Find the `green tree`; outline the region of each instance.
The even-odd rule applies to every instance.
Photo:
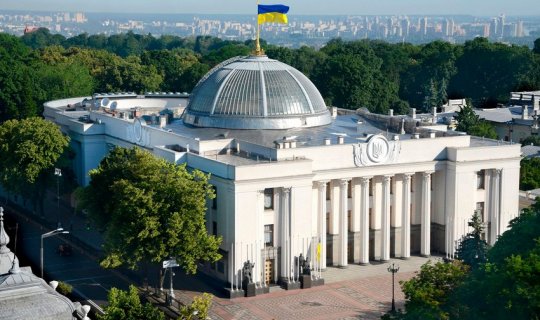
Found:
[[[469,280],[455,293],[461,305],[461,319],[538,319],[540,312],[540,284],[539,280],[540,268],[540,202],[537,201],[532,207],[524,210],[519,216],[510,222],[510,228],[500,236],[494,246],[488,253],[488,262],[473,272]]]
[[[536,157],[531,158],[525,158],[521,160],[520,181],[520,190],[530,190],[540,188],[540,158]]]
[[[473,110],[469,103],[460,109],[455,116],[455,118],[458,123],[456,130],[460,131],[465,132],[471,135],[495,139],[497,138],[497,134],[493,126],[484,120],[480,119],[478,115]]]
[[[460,240],[458,247],[456,250],[456,258],[462,261],[474,269],[480,264],[487,262],[487,253],[489,246],[486,241],[481,238],[485,228],[478,212],[475,212],[468,224],[473,230],[465,235]]]
[[[486,38],[478,38],[466,42],[463,47],[463,54],[456,60],[457,72],[455,76],[451,79],[449,92],[453,95],[472,98],[474,104],[483,107],[495,107],[497,102],[504,102],[508,100],[509,92],[518,88],[524,83],[528,83],[531,76],[531,70],[534,70],[534,61],[532,51],[527,47],[523,46],[509,45],[501,43],[490,43]]]
[[[535,146],[540,146],[540,136],[530,136],[526,138],[521,142],[522,144],[522,146],[534,145]]]
[[[497,139],[498,137],[494,127],[488,122],[484,120],[480,120],[480,121],[469,129],[468,134],[475,136],[488,138],[491,139]]]
[[[54,65],[40,64],[37,70],[37,77],[41,91],[40,101],[42,102],[69,97],[91,96],[94,92],[94,79],[90,74],[89,69],[81,64],[66,62],[64,63],[58,63]]]
[[[38,48],[43,48],[47,46],[56,45],[60,45],[64,40],[65,42],[65,37],[59,34],[51,34],[47,28],[39,28],[39,29],[30,33],[24,34],[20,39],[28,46],[35,49]]]
[[[35,117],[21,120],[9,120],[0,125],[0,151],[3,155],[0,161],[0,180],[5,190],[33,198],[34,205],[41,204],[41,210],[45,191],[47,176],[68,145],[70,138],[62,134],[58,126],[49,121]]]
[[[410,104],[418,108],[423,107],[424,111],[431,112],[430,107],[438,107],[445,103],[447,87],[450,80],[457,72],[456,61],[461,54],[461,48],[444,41],[435,41],[418,47],[418,50],[407,48],[403,48],[409,51],[409,61],[401,63],[406,67],[401,74],[400,94],[402,98],[407,100]]]
[[[4,121],[10,119],[20,119],[38,114],[40,108],[38,107],[37,96],[39,91],[35,70],[30,66],[33,62],[31,55],[31,51],[16,37],[9,35],[0,33],[0,121]]]
[[[111,289],[108,294],[108,304],[104,309],[105,314],[101,315],[97,314],[97,319],[102,320],[165,320],[165,315],[160,310],[149,303],[142,304],[137,290],[133,285],[130,285],[129,290],[125,291],[115,288]]]
[[[163,50],[145,51],[141,56],[141,60],[144,65],[150,65],[155,67],[158,72],[164,78],[160,89],[163,91],[187,91],[193,88],[186,84],[183,78],[184,73],[193,65],[199,62],[199,58],[193,51],[186,49],[176,49],[172,50]]]
[[[190,305],[182,306],[180,309],[180,315],[179,320],[187,320],[208,319],[208,315],[212,302],[213,296],[207,293],[203,293],[203,295],[194,297],[193,301]]]
[[[449,298],[453,291],[461,285],[466,279],[469,272],[469,267],[458,260],[449,263],[437,262],[433,264],[429,261],[421,267],[420,271],[416,276],[409,280],[400,282],[406,299],[405,306],[406,312],[398,314],[397,318],[404,319],[449,319],[453,311],[456,307]]]
[[[207,234],[205,222],[206,200],[214,197],[213,189],[208,183],[208,177],[199,171],[188,172],[185,167],[170,163],[138,148],[127,149],[115,148],[103,159],[98,168],[90,172],[91,181],[82,193],[83,207],[88,209],[91,217],[100,229],[104,231],[104,249],[105,257],[100,264],[104,267],[113,268],[123,265],[133,269],[141,262],[159,263],[172,257],[189,273],[195,273],[199,261],[217,261],[220,257],[218,250],[221,239]]]

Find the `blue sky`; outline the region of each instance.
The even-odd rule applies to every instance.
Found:
[[[510,15],[540,15],[540,0],[382,0],[299,0],[277,1],[268,0],[261,3],[268,4],[285,4],[291,7],[290,14],[356,14],[360,15],[369,14],[469,14],[479,16],[491,16],[503,13]],[[223,13],[232,14],[236,13],[247,14],[255,12],[256,0],[84,0],[0,0],[0,9],[9,10],[71,11],[116,12],[171,13],[206,13],[210,14]]]

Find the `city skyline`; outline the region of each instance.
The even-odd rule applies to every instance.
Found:
[[[262,1],[262,3],[282,3],[291,6],[290,15],[311,15],[318,14],[338,15],[342,14],[353,15],[383,15],[387,14],[398,15],[424,15],[457,15],[464,14],[482,16],[496,15],[501,14],[522,16],[540,15],[540,7],[537,6],[537,2],[532,0],[523,0],[510,2],[502,0],[484,1],[473,1],[457,0],[452,2],[439,0],[410,0],[405,2],[401,0],[382,0],[374,2],[351,0],[342,0],[338,6],[334,2],[318,0],[297,0],[281,1]],[[256,1],[250,0],[231,0],[218,4],[214,1],[208,0],[184,0],[180,1],[166,0],[156,0],[151,2],[146,0],[131,0],[129,7],[119,1],[113,2],[101,0],[97,0],[90,2],[62,0],[52,0],[45,2],[34,0],[20,0],[16,2],[0,1],[0,10],[64,11],[109,12],[144,13],[175,13],[198,14],[249,14],[255,11]]]

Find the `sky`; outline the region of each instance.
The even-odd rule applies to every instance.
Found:
[[[509,16],[514,15],[540,15],[540,9],[539,0],[368,0],[275,0],[267,0],[260,3],[267,4],[285,4],[291,7],[290,15],[339,14],[353,15],[416,14],[452,15],[465,14],[477,16],[494,16],[503,13]],[[83,0],[0,0],[0,10],[62,11],[148,13],[174,13],[225,14],[250,14],[256,11],[256,0]]]

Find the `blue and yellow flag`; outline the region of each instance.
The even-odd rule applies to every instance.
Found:
[[[269,23],[277,23],[288,24],[288,19],[287,14],[289,10],[289,7],[284,5],[258,5],[258,24]]]

